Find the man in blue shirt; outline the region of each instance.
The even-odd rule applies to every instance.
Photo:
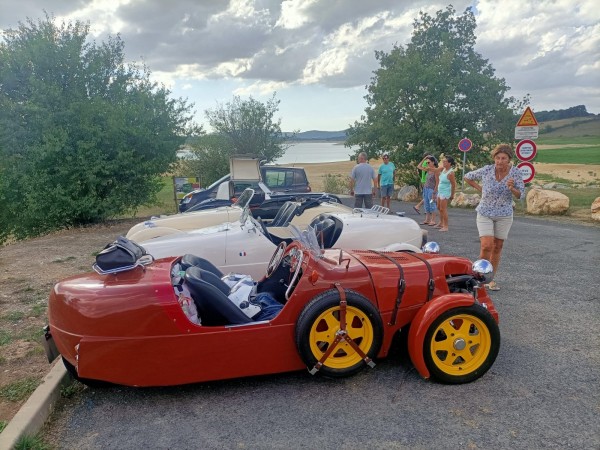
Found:
[[[386,206],[384,207],[390,208],[391,195],[392,195],[394,191],[395,169],[395,165],[389,161],[389,155],[384,153],[383,158],[384,165],[383,163],[379,168],[378,173],[378,182],[380,187],[381,197],[381,206]]]

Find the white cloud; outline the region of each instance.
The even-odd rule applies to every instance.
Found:
[[[27,17],[42,18],[44,9],[60,19],[89,21],[95,39],[102,42],[108,34],[121,33],[128,60],[143,60],[152,71],[154,79],[197,96],[212,98],[218,96],[211,91],[201,92],[190,85],[206,85],[208,80],[219,82],[231,90],[217,94],[220,99],[233,92],[240,95],[273,91],[290,92],[295,89],[313,93],[320,89],[327,95],[351,88],[345,95],[357,95],[356,104],[362,106],[365,86],[378,66],[373,53],[377,50],[389,52],[394,44],[405,45],[410,39],[413,23],[422,9],[431,15],[447,6],[447,2],[380,0],[375,1],[355,0],[180,0],[168,4],[161,0],[44,0],[21,0],[17,2],[0,0],[0,28],[13,28]],[[453,2],[458,15],[472,4],[476,4],[477,34],[476,50],[487,59],[512,88],[510,94],[520,97],[528,92],[532,94],[538,110],[557,106],[559,93],[564,96],[563,108],[584,103],[592,112],[600,112],[598,69],[600,64],[600,11],[595,0],[542,0],[524,3],[520,0],[458,0]]]
[[[285,29],[289,29],[290,30],[299,28],[310,22],[310,18],[307,13],[307,10],[312,6],[317,3],[317,0],[284,0],[281,4],[281,14],[275,25]]]

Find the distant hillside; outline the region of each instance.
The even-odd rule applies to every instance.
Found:
[[[555,120],[542,122],[538,118],[539,124],[539,130],[540,138],[545,140],[553,138],[566,137],[587,137],[592,136],[600,138],[600,116],[596,115],[592,115],[588,117],[580,117],[568,119]],[[537,112],[535,114],[537,119]]]
[[[534,113],[536,118],[539,122],[554,121],[555,120],[594,116],[594,114],[588,113],[585,105],[580,105],[572,107],[566,109],[546,111],[540,111]]]
[[[297,134],[294,138],[289,140],[300,141],[312,140],[327,141],[344,141],[346,138],[346,130],[336,131],[325,131],[311,130],[309,131],[301,132]],[[289,136],[293,133],[285,133],[284,131],[284,135]]]

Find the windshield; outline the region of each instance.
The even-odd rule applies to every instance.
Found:
[[[241,208],[241,209],[245,209],[250,203],[254,195],[254,189],[248,188],[246,188],[238,198],[234,204],[234,206],[237,206]]]
[[[250,215],[250,205],[249,200],[248,202],[243,208],[242,214],[241,215],[239,219],[241,225],[243,226],[246,222],[248,218]]]
[[[298,241],[311,252],[313,256],[317,257],[321,257],[322,251],[317,241],[316,233],[313,227],[309,225],[305,231],[301,231],[296,225],[290,224],[289,228],[292,235],[293,239]]]

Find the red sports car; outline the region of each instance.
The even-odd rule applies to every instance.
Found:
[[[289,243],[281,243],[274,254],[265,277],[258,282],[239,274],[223,274],[208,261],[189,255],[179,258],[168,258],[105,273],[91,273],[72,277],[56,284],[49,298],[49,327],[46,334],[48,348],[55,346],[73,375],[84,382],[100,381],[133,386],[163,386],[308,369],[310,373],[335,377],[351,375],[387,356],[394,337],[401,329],[408,329],[408,351],[413,364],[421,376],[447,383],[465,383],[479,378],[491,367],[499,351],[500,339],[497,312],[483,285],[491,275],[491,264],[483,259],[472,263],[464,258],[434,253],[322,250],[309,239],[299,239]]]

